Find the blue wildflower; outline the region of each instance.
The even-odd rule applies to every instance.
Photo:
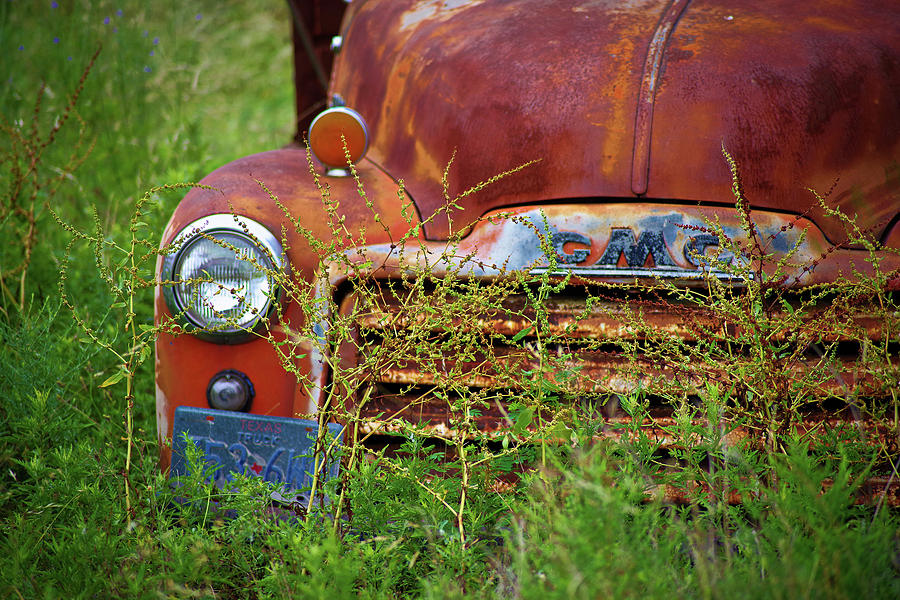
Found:
[[[152,50],[149,51],[149,56],[154,56],[154,51]]]
[[[119,9],[116,11],[116,15],[119,17],[121,17],[123,15],[123,11],[120,9]]]
[[[59,44],[60,40],[59,37],[54,37],[53,39],[53,43],[55,44]]]
[[[51,3],[51,8],[54,9],[58,8],[59,5],[58,2],[54,1],[52,2]]]
[[[144,68],[144,72],[149,73],[152,71],[151,67],[149,66],[145,66]]]
[[[108,16],[104,18],[104,24],[108,25],[110,22],[110,16],[109,18]]]
[[[20,45],[18,48],[19,51],[23,51],[25,49],[24,45]]]
[[[153,40],[153,44],[155,45],[158,45],[159,43],[159,37],[155,37]]]
[[[198,21],[202,19],[202,14],[197,14],[195,18]]]

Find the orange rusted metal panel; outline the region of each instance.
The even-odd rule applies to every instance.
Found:
[[[897,161],[900,156],[900,130],[898,5],[861,0],[818,3],[814,8],[788,0],[720,3],[699,1],[600,2],[525,0],[512,2],[431,3],[399,0],[352,5],[343,45],[329,90],[363,113],[373,129],[372,158],[405,181],[423,216],[442,206],[441,175],[455,150],[457,156],[448,174],[452,195],[523,162],[538,159],[542,162],[479,193],[454,214],[456,230],[495,207],[589,197],[595,201],[647,199],[699,203],[711,206],[733,203],[730,174],[720,152],[724,145],[740,164],[747,198],[753,207],[808,215],[833,243],[843,240],[843,231],[821,213],[807,187],[829,194],[829,201],[858,216],[862,227],[880,236],[898,211]],[[442,240],[451,231],[447,219],[440,216],[426,226],[429,237]]]

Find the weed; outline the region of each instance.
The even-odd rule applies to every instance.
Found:
[[[0,172],[4,172],[0,225],[18,242],[4,246],[5,251],[17,256],[4,256],[2,260],[3,270],[0,274],[0,310],[8,320],[10,310],[23,310],[26,302],[26,277],[35,249],[39,243],[38,219],[51,204],[60,186],[89,156],[93,144],[85,144],[85,126],[75,110],[87,78],[100,52],[99,47],[87,64],[74,90],[67,100],[60,115],[56,116],[45,134],[40,131],[44,117],[41,104],[46,92],[46,85],[42,84],[38,92],[30,121],[27,125],[20,119],[13,122],[0,118],[0,133],[5,143],[0,159]],[[82,123],[70,154],[60,166],[45,164],[45,153],[53,144],[70,117]]]
[[[82,14],[70,7],[43,8],[55,32],[17,25],[29,19],[3,5],[8,54],[30,63],[3,92],[4,141],[22,176],[1,231],[26,243],[2,255],[4,312],[0,320],[0,378],[6,399],[0,405],[0,510],[5,534],[0,539],[0,592],[5,597],[319,597],[326,594],[401,597],[860,597],[897,597],[897,513],[886,502],[857,506],[870,476],[896,477],[896,274],[878,259],[885,252],[840,212],[851,244],[868,250],[869,261],[829,286],[798,290],[784,275],[815,273],[828,258],[800,255],[797,237],[777,254],[736,185],[736,208],[744,220],[743,235],[729,235],[713,220],[693,232],[719,241],[719,253],[693,257],[713,276],[690,288],[656,280],[643,286],[591,285],[558,271],[548,221],[491,214],[492,226],[517,226],[537,239],[549,268],[539,275],[478,256],[467,244],[468,227],[437,248],[421,241],[410,198],[397,190],[409,228],[385,233],[393,245],[388,257],[366,246],[367,233],[343,227],[340,205],[353,200],[369,207],[376,227],[383,227],[364,188],[357,199],[335,198],[319,183],[332,236],[314,240],[293,214],[293,239],[305,239],[322,258],[318,280],[279,279],[288,300],[302,307],[303,319],[276,313],[280,329],[261,330],[309,394],[321,394],[320,424],[337,419],[346,425],[343,448],[324,435],[318,442],[319,460],[340,456],[341,477],[316,483],[312,494],[331,498],[296,513],[276,504],[258,479],[238,477],[232,490],[208,486],[200,455],[193,455],[193,472],[175,488],[156,471],[149,344],[175,321],[151,325],[150,289],[156,284],[157,235],[174,200],[167,188],[154,188],[135,202],[132,194],[156,181],[187,180],[232,157],[246,122],[213,129],[195,115],[223,113],[232,96],[229,77],[205,78],[220,63],[202,56],[192,32],[242,8],[230,4],[196,10],[173,6],[176,24],[157,25],[148,9],[126,3],[120,8],[98,3]],[[56,89],[77,90],[82,70],[69,75],[57,64],[86,64],[99,36],[105,44],[77,103]],[[316,381],[295,366],[310,351],[326,363],[330,378]],[[804,430],[811,414],[836,407],[853,417]],[[611,340],[579,335],[602,316],[622,336]],[[654,327],[653,311],[678,315],[686,329]],[[280,92],[255,85],[268,99],[240,114],[265,112]],[[15,104],[40,89],[40,112]],[[27,30],[48,34],[45,48],[22,37]],[[44,145],[70,100],[72,116]],[[289,80],[288,75],[260,77],[255,63],[243,79]],[[132,106],[147,118],[133,120],[111,105]],[[29,79],[30,71],[53,76],[45,87]],[[228,40],[223,32],[211,37],[218,53]],[[64,275],[59,291],[47,283],[60,269]],[[445,212],[460,201],[445,190]],[[201,137],[204,130],[224,131],[220,140]],[[28,171],[29,155],[45,168]]]

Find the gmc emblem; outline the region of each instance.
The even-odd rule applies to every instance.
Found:
[[[584,276],[609,277],[637,277],[700,278],[704,276],[703,265],[696,259],[696,255],[704,255],[707,248],[720,246],[716,235],[700,234],[687,239],[682,254],[684,259],[692,268],[682,267],[676,262],[665,241],[661,230],[644,230],[638,235],[629,227],[612,227],[608,244],[599,259],[591,265],[582,265],[590,255],[593,244],[591,238],[583,233],[570,231],[556,231],[551,236],[551,245],[556,254],[558,268],[552,271],[547,267],[540,267],[530,270],[534,274],[549,273],[553,275],[572,273]],[[741,279],[737,276],[717,269],[706,268],[706,272],[721,279]],[[731,262],[730,256],[720,255],[718,261]],[[566,243],[584,247],[576,247],[566,251]]]

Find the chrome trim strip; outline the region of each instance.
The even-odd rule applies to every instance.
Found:
[[[558,267],[554,269],[547,267],[537,267],[528,271],[530,275],[546,275],[563,277],[570,275],[589,277],[620,278],[653,278],[701,280],[711,277],[726,281],[742,281],[745,277],[717,269],[705,270],[691,270],[676,268],[633,268],[599,267],[595,266],[581,267]]]

